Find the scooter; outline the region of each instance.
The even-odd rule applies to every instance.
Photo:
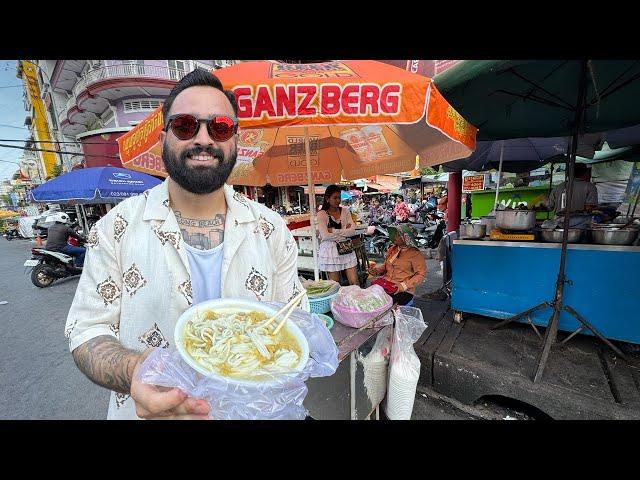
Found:
[[[14,239],[21,239],[23,238],[21,234],[19,233],[18,229],[8,229],[3,235],[8,240],[6,241],[10,241]]]
[[[40,248],[31,249],[32,257],[24,263],[25,267],[32,268],[31,273],[31,280],[34,285],[40,288],[45,288],[51,285],[56,279],[65,278],[82,274],[82,268],[75,267],[74,257],[60,252],[56,252]],[[77,242],[80,244],[84,242]]]
[[[438,247],[440,241],[444,235],[446,227],[446,222],[442,219],[429,223],[424,229],[416,238],[421,248],[428,249],[434,249]]]
[[[380,225],[376,225],[374,234],[366,243],[367,255],[374,257],[383,258],[391,243],[387,229]]]

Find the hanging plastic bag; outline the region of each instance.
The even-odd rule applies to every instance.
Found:
[[[407,420],[411,418],[420,371],[420,361],[414,350],[413,346],[418,340],[427,327],[420,310],[412,307],[399,307],[395,314],[395,326],[390,360],[387,399],[385,405],[385,414],[391,420]]]
[[[316,315],[298,309],[288,318],[297,325],[305,336],[309,346],[309,359],[303,370],[290,373],[271,375],[262,382],[240,382],[219,377],[205,377],[194,370],[184,361],[176,349],[155,349],[143,362],[138,373],[138,378],[145,383],[172,388],[177,387],[192,397],[208,400],[210,409],[209,418],[220,420],[245,419],[259,419],[263,420],[280,419],[303,420],[307,414],[303,404],[308,391],[305,382],[309,377],[320,377],[333,375],[338,367],[338,349],[325,323]],[[285,304],[272,302],[267,304],[278,310]]]
[[[365,390],[370,401],[373,406],[380,404],[386,395],[387,387],[388,366],[393,336],[393,325],[388,325],[381,330],[378,334],[372,350],[366,355],[362,355],[358,353],[358,361],[363,364]]]
[[[333,299],[331,305],[331,310],[334,316],[335,320],[347,326],[355,328],[360,328],[364,326],[373,319],[387,310],[392,306],[393,302],[392,298],[386,294],[383,288],[378,285],[373,285],[364,290],[356,285],[341,288]],[[393,321],[390,313],[377,320],[371,327],[385,325]]]

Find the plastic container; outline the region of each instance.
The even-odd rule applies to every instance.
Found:
[[[330,316],[322,314],[317,314],[320,319],[324,321],[327,326],[328,329],[331,330],[334,324],[334,321]]]

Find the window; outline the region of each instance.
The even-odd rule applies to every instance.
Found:
[[[153,110],[160,106],[162,100],[156,99],[136,99],[132,100],[124,101],[123,104],[124,112],[127,113],[147,111]]]
[[[181,79],[187,72],[187,62],[184,60],[168,60],[169,74],[170,78],[177,81]]]
[[[203,69],[209,72],[213,69],[213,65],[211,65],[193,60],[192,59],[191,64],[192,70],[194,70],[197,68]]]
[[[216,69],[222,68],[233,65],[235,62],[232,60],[213,60],[215,70]]]
[[[102,121],[104,126],[106,126],[111,122],[114,120],[114,115],[113,110],[110,109],[112,108],[108,108],[104,113],[102,116]]]
[[[131,75],[144,75],[145,71],[145,66],[143,60],[123,60],[123,64],[125,68],[125,73]]]

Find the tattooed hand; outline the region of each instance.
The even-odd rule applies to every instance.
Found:
[[[222,243],[224,239],[224,229],[226,214],[218,214],[213,219],[207,220],[192,219],[183,217],[179,211],[174,211],[178,225],[179,225],[185,242],[192,247],[204,250],[213,249]]]

